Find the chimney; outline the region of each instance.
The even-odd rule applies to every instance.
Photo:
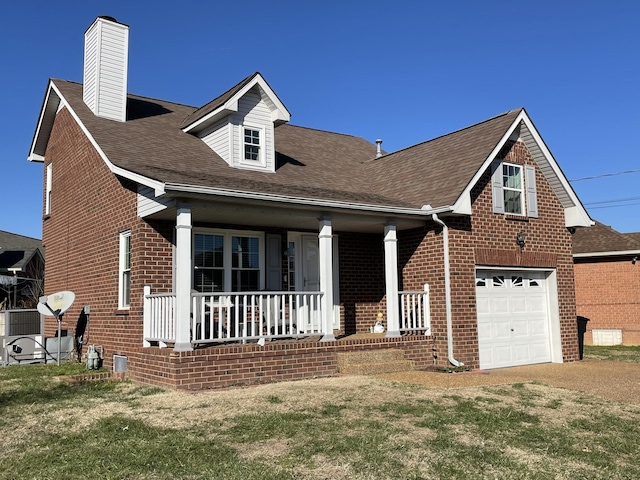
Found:
[[[83,91],[83,99],[86,104],[96,116],[123,122],[126,121],[128,44],[129,27],[116,21],[113,17],[99,16],[85,32]]]
[[[376,139],[376,158],[382,157],[381,146],[383,140],[381,139]]]

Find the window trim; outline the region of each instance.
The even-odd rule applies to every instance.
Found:
[[[233,272],[238,269],[233,267],[233,256],[232,245],[233,237],[243,237],[258,238],[259,269],[258,290],[263,290],[265,287],[266,265],[265,240],[265,233],[260,231],[220,229],[202,228],[194,228],[192,234],[192,245],[195,245],[195,237],[197,234],[204,235],[218,235],[223,237],[223,292],[231,292],[232,279]],[[195,248],[192,248],[191,279],[192,285],[192,289],[195,289],[195,274],[196,270],[195,263]]]
[[[118,309],[130,309],[131,289],[131,230],[129,229],[119,232],[119,269],[118,278]],[[128,253],[126,250],[128,245]]]
[[[525,207],[524,174],[523,167],[524,166],[509,162],[502,162],[501,166],[502,178],[502,193],[503,203],[506,215],[525,216]],[[515,192],[519,193],[520,202],[520,212],[507,212],[507,202],[505,197],[507,192]],[[510,187],[505,184],[505,168],[507,168],[512,167],[518,170],[517,176],[519,176],[520,184],[520,188]],[[508,178],[512,178],[509,175]]]
[[[256,167],[257,166],[266,167],[266,139],[264,127],[251,124],[243,123],[240,127],[240,150],[239,154],[240,162],[243,165]],[[258,156],[257,160],[246,159],[245,147],[251,145],[256,146],[253,144],[249,144],[245,142],[245,130],[249,130],[258,132]]]
[[[46,167],[46,175],[45,198],[45,215],[51,214],[51,205],[52,183],[52,161]]]
[[[535,166],[504,161],[503,159],[496,159],[492,162],[491,169],[491,177],[492,203],[493,213],[518,217],[538,218],[536,179],[536,170]],[[503,165],[519,167],[521,178],[521,189],[517,189],[510,187],[504,187]],[[521,203],[522,213],[513,213],[505,211],[505,198],[504,200],[505,189],[508,191],[520,191],[521,195]]]

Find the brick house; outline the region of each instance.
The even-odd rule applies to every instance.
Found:
[[[573,251],[577,314],[586,319],[585,343],[600,345],[640,345],[640,262],[640,237],[638,233],[623,234],[597,221],[594,226],[588,229],[579,229],[574,236]]]
[[[43,241],[47,249],[47,291],[73,290],[77,302],[65,315],[65,329],[77,336],[75,320],[89,306],[90,342],[103,346],[107,366],[126,357],[128,376],[139,381],[187,390],[330,375],[337,371],[337,356],[341,352],[398,349],[419,368],[450,365],[489,368],[532,363],[574,361],[578,356],[570,230],[592,223],[524,109],[513,110],[461,130],[390,154],[361,138],[289,125],[290,113],[259,72],[251,75],[201,108],[126,93],[128,26],[102,16],[86,31],[84,84],[50,79],[28,159],[44,163],[44,204]],[[370,333],[380,318],[385,333]]]

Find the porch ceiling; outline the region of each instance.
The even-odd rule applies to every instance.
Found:
[[[191,207],[192,222],[195,226],[205,224],[284,228],[290,230],[318,230],[318,220],[324,216],[331,217],[334,231],[344,231],[366,233],[381,233],[386,222],[394,221],[399,230],[421,227],[431,217],[425,216],[381,213],[364,211],[355,213],[334,208],[319,209],[314,207],[283,205],[276,202],[253,200],[240,202],[236,199],[217,199],[213,201],[205,201],[199,198],[184,197],[176,200],[173,205],[146,217],[150,219],[165,220],[175,222],[177,209],[175,205],[179,204]]]

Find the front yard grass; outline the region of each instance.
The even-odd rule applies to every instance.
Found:
[[[640,346],[594,346],[584,345],[584,359],[607,360],[620,361],[640,363]]]
[[[582,393],[533,383],[463,388],[449,390],[387,381],[370,377],[338,377],[192,394],[106,381],[70,386],[58,380],[57,375],[84,372],[82,365],[9,367],[0,369],[0,479],[9,479],[327,479],[511,479],[640,478],[640,406],[618,403]],[[588,348],[589,355],[605,355],[601,351]]]

